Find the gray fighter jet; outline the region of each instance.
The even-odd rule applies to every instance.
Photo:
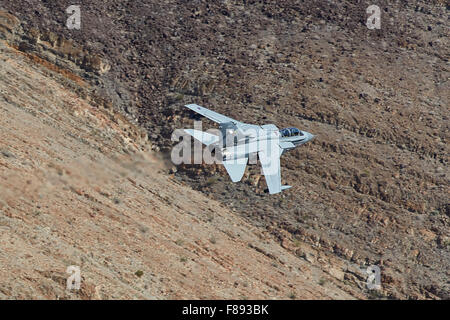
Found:
[[[206,117],[219,124],[220,135],[216,135],[198,130],[190,129],[185,129],[184,131],[207,146],[213,146],[221,155],[222,159],[222,163],[225,167],[233,182],[241,181],[250,155],[257,153],[267,183],[268,189],[270,194],[275,194],[291,187],[287,185],[281,185],[280,157],[285,151],[293,149],[313,139],[315,135],[295,128],[287,128],[279,130],[274,124],[268,124],[260,126],[243,123],[195,104],[191,104],[184,106]]]

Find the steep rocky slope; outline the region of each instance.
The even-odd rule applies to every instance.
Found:
[[[310,299],[363,297],[350,286],[336,281],[319,267],[298,258],[273,240],[269,233],[252,226],[237,214],[168,176],[163,161],[152,152],[141,130],[119,114],[81,98],[69,86],[90,86],[80,79],[75,83],[67,73],[56,72],[40,59],[20,52],[0,40],[0,298],[5,299],[70,299],[147,298],[154,299],[205,298],[303,298]],[[80,291],[66,291],[66,267],[74,265],[81,267],[82,283]]]
[[[398,298],[448,298],[450,255],[448,148],[449,127],[448,6],[444,1],[379,1],[382,12],[382,29],[369,31],[365,25],[367,7],[372,1],[245,1],[197,1],[188,6],[179,1],[121,1],[83,1],[81,30],[68,30],[65,26],[67,1],[49,2],[31,0],[25,5],[8,1],[1,4],[22,20],[11,33],[27,30],[28,37],[13,40],[19,49],[43,56],[92,84],[85,94],[104,105],[117,106],[146,128],[156,150],[170,151],[170,135],[175,128],[192,126],[191,114],[181,108],[187,102],[199,103],[248,122],[300,127],[319,136],[313,143],[282,157],[283,181],[295,187],[280,195],[269,197],[264,192],[264,179],[260,179],[258,168],[251,168],[243,184],[231,184],[219,167],[186,166],[178,168],[175,177],[212,198],[227,204],[250,224],[266,230],[285,247],[302,259],[320,256],[334,261],[336,279],[356,287],[361,280],[346,266],[378,264],[382,267],[383,295]]]

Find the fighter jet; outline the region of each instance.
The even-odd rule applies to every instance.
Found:
[[[257,154],[262,167],[262,171],[265,177],[270,194],[276,194],[292,186],[281,184],[280,156],[286,151],[291,150],[313,139],[315,135],[295,128],[287,128],[279,130],[274,124],[258,125],[247,124],[236,120],[195,104],[187,104],[185,107],[219,124],[219,135],[192,129],[185,129],[184,131],[207,146],[211,146],[218,150],[222,158],[222,162],[233,182],[237,182],[242,179],[249,157],[253,154]]]

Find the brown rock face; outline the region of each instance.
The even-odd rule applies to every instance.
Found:
[[[281,195],[267,196],[263,177],[258,181],[259,167],[251,167],[244,183],[232,184],[222,170],[207,166],[185,166],[172,170],[174,177],[210,198],[228,205],[250,225],[263,230],[293,252],[295,248],[288,241],[298,241],[318,251],[322,256],[305,254],[313,264],[342,279],[337,266],[346,272],[342,280],[367,295],[361,276],[347,265],[380,264],[385,283],[383,295],[397,298],[448,298],[450,255],[448,237],[450,233],[448,157],[449,122],[448,7],[444,1],[378,1],[382,11],[381,30],[368,30],[366,26],[366,9],[372,1],[250,1],[247,6],[237,2],[199,1],[194,9],[180,1],[135,1],[125,4],[120,1],[82,1],[83,29],[75,31],[65,28],[65,3],[59,2],[48,6],[37,0],[32,0],[29,7],[12,1],[1,6],[17,14],[27,32],[35,28],[41,35],[51,32],[59,38],[72,39],[74,46],[94,57],[99,56],[107,66],[84,68],[82,59],[56,59],[57,53],[47,54],[46,44],[20,39],[24,51],[57,63],[64,61],[63,67],[90,85],[84,94],[92,100],[124,110],[147,130],[154,150],[170,151],[170,136],[175,128],[192,126],[191,114],[184,111],[181,105],[194,102],[249,123],[274,123],[280,127],[295,126],[313,133],[317,136],[314,142],[282,156],[283,183],[295,186]]]
[[[19,25],[19,21],[18,18],[4,11],[0,11],[0,37],[8,39],[10,39],[16,30]]]
[[[163,161],[150,152],[146,134],[120,113],[91,104],[72,90],[80,85],[56,69],[0,41],[0,299],[222,299],[287,299],[292,296],[305,299],[350,299],[364,297],[349,285],[342,285],[318,267],[309,265],[282,247],[262,230],[254,227],[237,214],[167,175]],[[80,267],[81,286],[79,291],[66,289],[69,265]],[[330,278],[326,287],[316,285],[321,278]]]

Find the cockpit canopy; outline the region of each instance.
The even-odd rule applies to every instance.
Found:
[[[286,129],[281,129],[280,132],[282,137],[289,137],[298,136],[302,136],[303,134],[299,129],[295,128],[284,128]]]

